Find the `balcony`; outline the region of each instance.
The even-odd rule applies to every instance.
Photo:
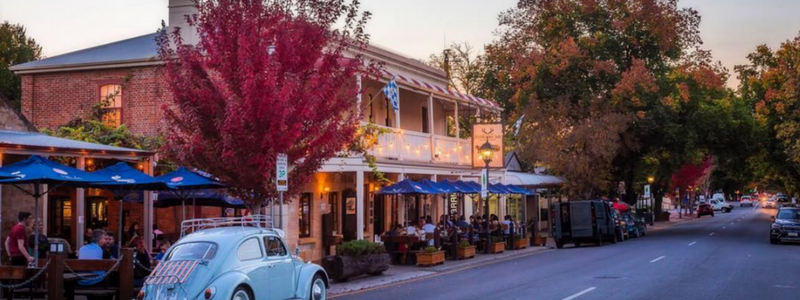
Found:
[[[377,158],[409,162],[430,163],[468,166],[471,164],[470,155],[470,141],[468,140],[423,133],[380,126],[392,132],[381,134],[378,138],[376,144],[369,153]]]

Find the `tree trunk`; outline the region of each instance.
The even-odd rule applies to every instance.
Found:
[[[662,215],[663,205],[663,194],[660,190],[660,185],[657,183],[653,185],[652,190],[652,195],[654,199],[653,203],[652,212],[656,221],[662,221],[663,213]]]

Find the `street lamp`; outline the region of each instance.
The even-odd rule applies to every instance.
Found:
[[[648,176],[647,180],[650,184],[654,183],[654,179],[655,180],[653,176]]]
[[[494,152],[493,146],[487,141],[479,148],[482,159],[485,163],[485,171],[487,190],[489,183],[489,166],[492,160]],[[486,217],[487,241],[485,245],[485,253],[488,254],[490,253],[490,249],[489,245],[491,244],[491,234],[488,229],[490,223],[489,216],[489,202],[488,191],[485,198],[485,213]]]

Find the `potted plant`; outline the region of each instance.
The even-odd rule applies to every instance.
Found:
[[[389,254],[387,254],[383,245],[379,243],[375,243],[365,240],[355,240],[342,243],[336,247],[336,255],[323,258],[322,265],[331,279],[338,281],[346,281],[352,277],[367,274],[375,276],[381,274],[389,268],[390,260]]]
[[[547,241],[547,237],[536,235],[534,238],[533,245],[536,246],[545,246]]]
[[[417,263],[418,266],[432,266],[444,263],[445,259],[445,252],[440,250],[434,246],[428,246],[422,251],[416,253]]]
[[[517,234],[514,239],[513,242],[513,249],[523,249],[527,248],[530,242],[530,240],[528,237],[524,236],[521,234]]]
[[[457,252],[457,257],[459,260],[464,259],[474,258],[476,253],[476,246],[472,245],[466,240],[461,240],[458,247]]]
[[[498,236],[491,236],[490,242],[490,253],[495,254],[499,253],[503,253],[505,248],[505,242],[502,237]]]

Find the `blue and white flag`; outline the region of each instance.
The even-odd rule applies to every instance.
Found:
[[[395,111],[399,110],[399,89],[396,82],[395,77],[393,77],[382,90],[384,94],[390,101],[392,106]]]
[[[525,115],[523,114],[515,123],[515,130],[514,134],[515,138],[517,136],[522,124],[523,118],[524,120]]]

